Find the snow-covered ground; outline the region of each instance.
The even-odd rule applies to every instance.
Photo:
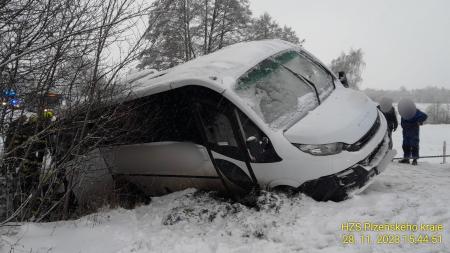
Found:
[[[438,125],[432,125],[426,124],[421,127],[420,132],[420,156],[425,156],[442,155],[443,151],[443,142],[446,141],[447,145],[447,154],[450,154],[450,125],[446,124]],[[397,151],[397,157],[401,157],[403,155],[402,148],[402,129],[400,125],[395,133],[393,133],[393,137],[394,147]],[[427,159],[423,159],[424,162],[437,163],[441,163],[443,158],[429,158]],[[450,164],[450,157],[446,159]]]
[[[268,194],[261,198],[259,205],[260,210],[218,200],[206,193],[194,193],[194,190],[188,190],[153,199],[151,204],[131,210],[118,209],[103,211],[77,220],[42,224],[29,223],[19,227],[3,228],[1,238],[2,252],[306,252],[310,253],[319,252],[419,252],[428,253],[447,252],[450,247],[450,234],[448,229],[450,225],[450,165],[422,163],[416,167],[405,165],[393,164],[364,192],[340,203],[328,202],[317,202],[303,195],[289,198],[283,195]],[[342,242],[343,236],[350,233],[341,230],[341,225],[349,221],[356,222],[430,224],[443,224],[444,230],[436,234],[442,235],[442,242],[434,244],[413,244],[405,242],[390,244],[377,244],[375,238],[382,233],[370,232],[373,241],[370,245],[358,243],[347,245]],[[407,232],[399,232],[401,236],[412,234]],[[359,238],[360,233],[354,233]]]
[[[0,228],[0,252],[165,252],[304,252],[312,253],[357,252],[370,253],[395,252],[448,253],[450,248],[450,164],[440,165],[438,160],[429,161],[424,159],[416,166],[392,164],[362,193],[340,203],[330,202],[317,202],[306,196],[287,197],[282,194],[267,193],[260,198],[257,208],[250,208],[242,205],[221,200],[208,193],[197,193],[192,189],[153,199],[149,205],[139,207],[133,210],[115,209],[111,210],[107,209],[77,220],[49,223],[29,223],[16,227],[12,226]],[[435,233],[427,231],[407,232],[347,232],[341,230],[341,226],[348,222],[370,222],[382,224],[443,224],[443,230]],[[450,125],[426,125],[422,129],[421,136],[422,152],[425,156],[441,153],[443,139],[450,143]],[[411,234],[442,235],[442,242],[414,244],[407,240]],[[400,243],[377,244],[377,236],[383,234],[400,235]],[[348,233],[355,235],[357,241],[353,244],[344,244],[343,240]],[[394,134],[395,147],[401,147],[401,129]],[[362,234],[371,236],[373,242],[362,244],[360,238]]]

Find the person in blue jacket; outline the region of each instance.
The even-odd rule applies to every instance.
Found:
[[[426,121],[427,115],[423,112],[417,109],[413,101],[408,99],[401,99],[398,105],[398,110],[401,116],[401,125],[403,129],[403,144],[402,146],[404,154],[403,158],[399,163],[408,163],[409,165],[409,161],[412,157],[412,165],[417,165],[417,160],[419,157],[419,141],[420,143],[419,132],[420,126]]]

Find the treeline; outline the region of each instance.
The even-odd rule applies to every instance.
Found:
[[[409,90],[403,87],[399,88],[401,89],[395,90],[368,89],[363,90],[372,100],[379,102],[383,97],[388,97],[392,99],[396,102],[403,98],[409,98],[418,103],[450,103],[450,90],[442,87],[429,87],[418,89],[413,89]]]
[[[396,102],[403,98],[408,98],[412,99],[415,103],[424,103],[428,104],[424,111],[428,114],[427,124],[450,124],[450,91],[449,89],[434,87],[428,87],[420,89],[407,90],[407,89],[403,87],[397,90],[385,90],[365,89],[364,92],[374,101],[378,102],[384,97],[388,97],[392,99]]]
[[[281,26],[267,13],[255,18],[250,9],[248,0],[186,0],[180,1],[158,0],[154,2],[154,8],[150,14],[150,20],[159,15],[161,16],[149,29],[145,37],[153,46],[141,52],[139,68],[162,69],[166,69],[199,56],[211,53],[224,47],[242,41],[268,39],[278,38],[298,44],[302,42],[297,36],[293,29],[287,26]],[[161,15],[164,9],[168,10]]]
[[[426,112],[428,115],[427,123],[432,124],[450,124],[450,104],[448,103],[433,103],[429,105],[428,105],[426,109]]]

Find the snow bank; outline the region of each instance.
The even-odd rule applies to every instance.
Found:
[[[18,227],[1,228],[0,247],[2,252],[45,252],[306,252],[310,253],[351,252],[443,252],[447,252],[450,247],[450,235],[448,231],[450,224],[450,211],[448,207],[450,200],[450,165],[444,165],[421,163],[417,166],[401,165],[394,163],[382,174],[362,193],[341,203],[327,202],[317,202],[303,195],[289,198],[282,194],[267,193],[260,198],[255,208],[249,208],[242,205],[221,200],[209,193],[196,192],[192,189],[153,199],[149,205],[130,210],[119,209],[107,210],[73,221],[58,222],[42,224],[28,223]],[[341,225],[350,221],[384,223],[423,223],[444,224],[443,242],[439,244],[402,244],[381,245],[374,243],[367,245],[346,245],[342,243],[342,236],[347,233],[341,231]],[[377,233],[371,233],[374,239]]]

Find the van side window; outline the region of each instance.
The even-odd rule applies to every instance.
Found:
[[[218,114],[213,121],[209,122],[206,126],[206,133],[208,140],[210,140],[214,143],[215,143],[219,146],[228,146],[237,147],[237,144],[233,134],[229,120],[222,114]]]
[[[237,141],[233,132],[232,124],[230,120],[227,115],[219,110],[208,105],[203,105],[200,110],[200,114],[206,133],[207,140],[208,144],[212,150],[223,155],[239,160],[243,161],[244,158],[240,151],[238,146]]]
[[[99,144],[103,146],[114,145],[128,145],[157,142],[188,142],[198,144],[203,144],[201,134],[196,125],[195,117],[190,108],[190,97],[183,93],[182,90],[174,90],[153,95],[126,102],[113,108],[103,108],[98,113],[101,125],[96,126],[97,130],[94,135],[105,140]]]
[[[148,142],[157,142],[172,141],[181,142],[202,143],[200,134],[196,125],[194,113],[193,115],[190,104],[190,97],[178,91],[165,92],[163,96],[159,96],[149,103],[146,103],[141,113],[141,120],[137,123],[148,122],[144,127],[146,129],[144,139]],[[151,113],[156,110],[157,114]]]
[[[267,163],[278,162],[282,160],[276,153],[270,140],[246,115],[239,111],[239,118],[241,122],[244,133],[244,138],[246,139],[246,143],[252,163]]]

